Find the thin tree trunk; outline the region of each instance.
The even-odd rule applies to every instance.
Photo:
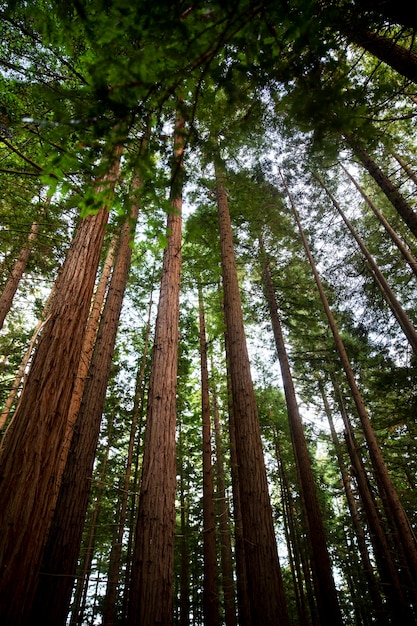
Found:
[[[397,526],[403,549],[407,557],[411,576],[417,576],[417,550],[413,534],[408,519],[395,488],[388,473],[386,466],[366,409],[360,393],[342,340],[332,313],[304,233],[301,224],[300,220],[288,188],[283,178],[284,185],[286,186],[308,260],[309,260],[324,309],[334,338],[336,348],[346,376],[365,437],[380,493],[385,496],[385,502],[389,503],[389,513],[393,515]]]
[[[180,498],[181,514],[180,512],[181,526],[180,557],[180,573],[179,608],[180,612],[179,621],[179,626],[189,626],[190,612],[190,558],[188,508],[188,502],[185,496],[185,481],[183,461],[183,450],[182,431],[180,430],[178,446],[181,461],[180,468]]]
[[[132,567],[132,575],[127,626],[159,624],[168,626],[172,621],[175,509],[176,471],[175,446],[179,303],[181,263],[182,231],[181,211],[182,207],[182,161],[184,138],[184,121],[178,113],[174,139],[175,164],[174,169],[174,182],[171,192],[172,213],[168,215],[167,225],[168,243],[164,257],[148,396],[148,407],[138,516],[135,535],[135,545]]]
[[[24,389],[12,423],[5,436],[0,461],[0,509],[3,513],[3,531],[0,535],[0,561],[2,565],[0,589],[0,620],[4,626],[19,626],[25,623],[30,612],[37,583],[42,551],[52,518],[58,492],[62,462],[61,449],[67,426],[68,411],[81,353],[85,325],[87,320],[108,216],[108,209],[104,206],[97,214],[88,216],[80,225],[61,271],[55,283],[55,295],[48,319],[42,331]],[[117,162],[101,185],[114,185],[117,176],[119,156]]]
[[[392,154],[411,181],[417,186],[417,174],[404,160],[398,153],[394,152]]]
[[[403,220],[407,225],[416,238],[417,236],[417,215],[401,194],[396,187],[355,138],[345,135],[344,137],[362,164],[386,196]]]
[[[277,548],[257,411],[248,355],[234,251],[232,230],[223,172],[216,158],[215,166],[216,178],[216,189],[220,234],[221,256],[224,296],[224,308],[227,333],[227,355],[230,372],[233,411],[236,437],[236,447],[246,564],[252,623],[256,625],[261,624],[272,624],[287,625],[289,621],[285,598]]]
[[[363,241],[347,218],[334,197],[324,183],[316,175],[316,178],[320,183],[330,198],[333,204],[360,248],[361,251],[364,256],[380,290],[403,331],[413,351],[417,356],[417,333],[411,321],[396,297]]]
[[[388,65],[401,75],[417,84],[417,54],[387,38],[382,36],[375,32],[367,30],[365,31],[360,28],[350,28],[345,30],[347,37],[352,41],[374,56]]]
[[[32,224],[26,245],[21,250],[18,257],[15,262],[4,287],[3,291],[0,295],[0,331],[3,326],[5,318],[12,306],[13,300],[25,270],[36,239],[39,231],[39,224],[35,222]]]
[[[132,214],[123,227],[117,256],[91,360],[90,366],[65,468],[51,528],[44,552],[40,579],[31,616],[33,623],[42,622],[46,626],[65,626],[71,595],[90,492],[91,479],[108,384],[122,304],[130,267],[132,234],[131,223],[136,223],[139,208],[136,203],[132,208]],[[54,597],[54,603],[48,602],[50,597]]]
[[[117,532],[115,541],[112,546],[110,557],[109,569],[103,616],[103,626],[111,626],[116,623],[116,609],[117,591],[119,580],[119,575],[122,553],[122,544],[126,521],[128,501],[131,485],[132,468],[135,442],[139,417],[140,399],[144,381],[146,362],[148,354],[149,339],[151,323],[151,316],[153,304],[153,297],[151,293],[148,309],[148,317],[146,326],[145,339],[141,366],[138,372],[136,383],[136,391],[132,416],[124,482],[122,489],[122,499],[120,509]]]
[[[259,241],[265,295],[271,319],[276,348],[280,365],[286,401],[288,418],[294,454],[297,465],[300,488],[305,509],[304,514],[306,521],[312,553],[312,559],[314,579],[318,611],[322,625],[334,626],[337,624],[342,625],[342,619],[336,591],[321,512],[312,468],[300,415],[280,321],[270,269],[262,240]]]
[[[203,592],[204,622],[206,626],[220,626],[219,601],[219,596],[217,584],[217,558],[215,524],[214,493],[214,481],[212,459],[212,448],[211,441],[209,383],[207,355],[207,345],[202,288],[199,284],[198,293],[199,317],[199,337],[201,381],[202,427],[203,480],[203,545],[204,567]]]
[[[392,241],[396,246],[410,267],[414,275],[417,277],[417,261],[383,215],[362,188],[344,166],[340,162],[340,165],[349,178],[353,183],[369,206],[390,237]]]
[[[234,583],[233,576],[232,545],[230,527],[230,510],[226,494],[224,461],[220,423],[216,391],[213,383],[211,391],[215,439],[215,450],[216,460],[215,464],[216,472],[217,492],[221,557],[222,582],[224,603],[224,614],[225,626],[237,626]]]
[[[374,613],[378,620],[378,624],[385,624],[386,622],[379,586],[370,559],[365,536],[365,532],[362,526],[359,514],[351,487],[351,480],[344,462],[340,444],[335,428],[330,407],[322,383],[319,386],[323,401],[324,410],[328,419],[334,448],[337,457],[348,506],[351,515],[363,569],[368,585],[370,595],[374,609]]]

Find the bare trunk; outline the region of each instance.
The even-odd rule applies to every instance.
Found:
[[[33,623],[40,621],[47,626],[65,626],[69,606],[90,492],[92,472],[101,423],[122,304],[129,271],[132,249],[130,245],[132,238],[130,220],[127,220],[122,231],[118,253],[102,315],[81,402],[61,485],[51,528],[43,557],[41,575],[31,616]],[[135,205],[132,210],[131,219],[135,224],[139,207]],[[47,602],[50,597],[55,598],[53,603]]]
[[[389,223],[373,202],[353,177],[341,163],[340,165],[358,190],[379,221],[383,226],[393,242],[396,246],[416,277],[417,277],[417,261]]]
[[[211,420],[207,355],[207,346],[203,297],[201,286],[199,286],[198,294],[199,302],[199,335],[201,382],[202,424],[203,483],[203,544],[204,566],[203,601],[205,621],[206,626],[220,626],[219,601],[219,595],[217,585],[217,562],[214,503],[214,481],[212,461],[211,429],[210,420]]]
[[[172,210],[167,219],[168,244],[164,256],[148,396],[148,407],[138,515],[135,537],[135,545],[132,566],[132,575],[127,622],[128,626],[158,624],[170,626],[172,619],[175,512],[176,471],[175,447],[179,301],[181,264],[182,228],[181,212],[182,206],[182,164],[184,121],[178,116],[175,133],[175,152],[174,185],[171,196]]]
[[[386,196],[403,220],[407,225],[416,238],[417,236],[417,215],[401,194],[396,187],[355,138],[348,136],[344,137],[365,168]]]
[[[272,624],[287,625],[289,621],[284,593],[276,541],[257,411],[246,342],[233,243],[233,238],[224,178],[220,165],[216,161],[216,190],[219,222],[224,299],[224,308],[227,333],[227,355],[230,372],[233,411],[236,437],[236,447],[246,564],[252,624]]]
[[[293,381],[286,350],[269,266],[262,241],[260,241],[261,261],[263,273],[265,297],[269,308],[276,348],[279,360],[287,407],[287,411],[294,454],[298,469],[298,474],[302,498],[305,508],[304,514],[306,519],[312,553],[313,571],[318,611],[322,625],[334,626],[337,624],[342,625],[342,619],[332,572],[332,568],[328,551],[322,516],[317,495],[317,491],[301,419],[298,408]]]
[[[403,331],[413,351],[417,356],[417,333],[411,321],[402,307],[373,258],[366,247],[364,243],[350,222],[346,217],[340,206],[326,186],[318,177],[316,177],[330,198],[333,204],[359,246],[361,251],[366,259],[369,267],[385,299]]]

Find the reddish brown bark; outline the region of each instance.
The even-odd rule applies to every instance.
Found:
[[[132,574],[127,622],[128,626],[159,624],[168,626],[172,621],[176,470],[175,447],[179,301],[181,265],[182,227],[181,213],[182,205],[182,187],[181,180],[184,122],[178,117],[175,133],[175,162],[174,183],[171,199],[172,209],[167,221],[168,244],[164,254],[162,275],[148,395],[148,406],[138,516],[135,537],[135,545],[132,564]]]
[[[289,624],[278,555],[258,418],[245,335],[239,287],[235,259],[232,231],[224,177],[220,163],[216,162],[216,190],[219,222],[224,300],[224,308],[227,337],[226,349],[230,375],[235,433],[241,507],[243,536],[245,541],[245,555],[252,624],[274,624],[285,625]]]
[[[95,215],[91,215],[82,221],[55,285],[54,299],[34,356],[31,368],[12,423],[6,434],[0,461],[0,477],[1,483],[0,508],[3,512],[3,528],[0,539],[0,561],[2,565],[0,589],[0,621],[6,626],[18,626],[25,622],[30,611],[38,576],[42,551],[54,510],[62,465],[62,443],[66,432],[68,411],[82,348],[84,330],[87,319],[108,216],[107,208],[103,208]],[[118,171],[114,168],[107,178],[108,184],[113,184]]]
[[[139,206],[133,205],[131,219],[126,221],[121,235],[119,248],[104,307],[87,377],[61,485],[51,528],[43,556],[41,575],[31,616],[33,623],[41,622],[46,626],[65,626],[75,574],[90,491],[94,460],[98,439],[122,304],[129,271],[132,249],[130,245],[132,239],[131,222],[135,223]],[[53,603],[47,602],[50,597],[55,598]]]
[[[217,561],[214,500],[214,480],[212,460],[211,429],[211,417],[209,391],[209,385],[206,332],[202,289],[199,285],[198,295],[199,303],[199,335],[201,382],[202,431],[203,477],[203,545],[204,567],[203,594],[203,602],[205,621],[205,626],[216,626],[220,625],[219,602],[219,594],[217,586]]]
[[[13,299],[17,290],[21,279],[25,270],[35,241],[39,231],[39,223],[33,223],[28,238],[27,243],[21,250],[18,257],[15,262],[0,297],[0,330],[3,326],[5,318],[11,307],[13,302]]]

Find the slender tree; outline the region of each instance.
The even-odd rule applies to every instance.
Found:
[[[273,624],[287,625],[289,621],[284,592],[273,521],[257,412],[245,335],[238,279],[236,268],[232,231],[224,176],[221,164],[217,156],[215,160],[216,182],[216,191],[218,210],[224,297],[224,308],[227,338],[226,348],[230,375],[236,442],[243,535],[245,542],[245,555],[252,624]]]

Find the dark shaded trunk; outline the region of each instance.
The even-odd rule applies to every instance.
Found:
[[[304,506],[304,516],[307,523],[307,528],[312,554],[312,563],[317,604],[321,624],[331,626],[342,625],[342,619],[332,572],[332,568],[328,551],[323,521],[318,499],[316,486],[301,419],[298,408],[294,386],[281,326],[269,264],[266,255],[262,240],[259,243],[265,297],[268,305],[281,372],[286,400],[288,418],[294,454],[297,466],[300,489]]]
[[[277,548],[257,411],[245,335],[238,279],[236,267],[231,224],[224,178],[220,163],[215,162],[216,179],[216,191],[219,221],[225,317],[227,337],[226,349],[231,382],[232,402],[235,431],[243,534],[245,542],[245,555],[252,624],[274,624],[285,625],[289,624]]]
[[[391,226],[384,216],[379,210],[374,203],[364,191],[354,178],[340,162],[340,165],[349,178],[353,183],[386,231],[394,244],[408,264],[414,275],[417,277],[417,261],[397,234],[395,230]]]
[[[376,163],[373,159],[360,144],[356,138],[346,135],[344,137],[353,150],[354,153],[371,176],[386,196],[415,237],[417,237],[417,215],[412,208],[401,194],[397,188]]]
[[[217,562],[214,501],[214,478],[212,460],[211,429],[211,417],[210,406],[206,332],[203,297],[201,285],[198,291],[199,317],[199,343],[201,378],[202,438],[203,472],[203,546],[204,568],[203,593],[204,621],[206,626],[219,626],[220,622],[219,607],[219,594],[217,586]]]

